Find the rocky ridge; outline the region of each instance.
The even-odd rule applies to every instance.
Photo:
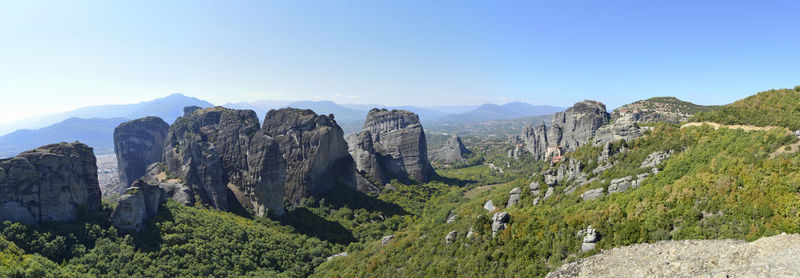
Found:
[[[695,114],[699,112],[712,110],[715,107],[698,105],[688,102],[682,101],[674,97],[656,97],[651,99],[637,101],[623,106],[616,109],[611,113],[611,120],[614,122],[621,121],[637,123],[646,123],[661,122],[678,123],[687,121]]]

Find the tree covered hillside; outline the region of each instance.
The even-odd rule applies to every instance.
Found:
[[[765,91],[724,106],[720,109],[696,114],[691,120],[698,122],[708,121],[723,124],[743,124],[761,126],[778,126],[785,127],[795,130],[800,129],[800,86],[797,86],[793,89],[782,89]]]
[[[593,160],[600,154],[600,147],[585,146],[567,156],[588,165],[583,171],[595,180],[569,194],[563,192],[574,183],[559,184],[551,198],[534,205],[534,197],[527,188],[529,182],[540,180],[540,175],[530,179],[525,178],[502,184],[477,194],[466,188],[452,188],[456,193],[450,203],[431,204],[430,213],[424,215],[414,224],[396,234],[394,241],[384,246],[377,242],[349,248],[350,256],[332,260],[320,266],[315,275],[321,277],[399,277],[447,277],[460,276],[475,277],[542,276],[564,263],[594,254],[599,250],[638,243],[664,240],[734,238],[751,240],[783,232],[800,233],[800,158],[790,154],[768,160],[770,152],[797,140],[779,129],[769,131],[715,130],[708,126],[681,128],[677,125],[659,124],[648,134],[629,143],[621,142],[612,148],[628,150],[612,156],[613,167],[599,174],[592,173]],[[674,150],[671,158],[659,166],[661,172],[643,181],[639,187],[587,201],[581,199],[581,193],[596,188],[609,189],[609,180],[650,171],[639,167],[652,152]],[[511,215],[508,227],[493,238],[490,219],[494,212],[487,212],[482,206],[490,198],[497,207],[496,211],[506,211]],[[595,250],[581,254],[581,237],[575,234],[590,225],[598,230],[600,237]],[[509,192],[514,187],[523,188],[519,204],[506,209]],[[445,238],[453,230],[457,234],[453,243],[447,243]],[[458,217],[451,223],[445,222],[451,212]],[[473,234],[470,238],[466,236],[471,230]]]

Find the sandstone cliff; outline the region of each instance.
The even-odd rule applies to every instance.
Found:
[[[407,183],[411,179],[421,182],[426,182],[433,178],[435,173],[428,159],[426,138],[421,124],[417,115],[409,111],[401,110],[371,109],[368,114],[362,132],[349,138],[350,152],[356,160],[357,169],[361,172],[369,174],[371,178],[381,183],[386,183],[391,178],[396,178]]]
[[[84,208],[89,211],[101,209],[101,194],[97,178],[97,171],[96,160],[92,148],[84,144],[76,142],[46,145],[33,150],[24,152],[14,157],[0,160],[0,221],[7,220],[29,223],[39,223],[49,221],[65,221],[74,219],[77,215],[79,209]]]
[[[114,190],[121,193],[137,179],[144,175],[147,166],[155,162],[161,161],[164,143],[167,133],[169,129],[169,125],[160,118],[156,117],[146,117],[139,119],[130,121],[120,124],[114,131],[113,139],[114,143],[114,149],[117,159],[119,171],[120,185]]]
[[[285,197],[290,201],[296,204],[304,197],[322,197],[338,183],[356,189],[355,166],[353,160],[348,151],[341,127],[337,124],[332,115],[318,115],[312,111],[290,108],[272,110],[267,113],[262,128],[263,132],[275,139],[287,164]]]
[[[175,123],[170,127],[165,144],[163,159],[168,172],[180,178],[202,202],[226,211],[236,204],[252,210],[257,215],[262,217],[268,208],[278,215],[283,215],[283,195],[286,167],[276,142],[259,128],[259,122],[253,110],[237,110],[218,107],[199,110],[187,111],[186,115],[177,119]]]

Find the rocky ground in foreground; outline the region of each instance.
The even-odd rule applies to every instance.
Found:
[[[796,277],[800,276],[800,234],[783,234],[764,238],[751,242],[736,240],[699,240],[665,241],[649,244],[640,244],[616,248],[563,266],[547,275],[548,278],[576,277]]]

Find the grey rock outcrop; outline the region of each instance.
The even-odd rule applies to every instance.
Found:
[[[343,130],[330,115],[318,115],[312,111],[290,108],[275,110],[270,110],[265,118],[262,130],[268,135],[273,137],[279,143],[281,152],[287,163],[286,186],[285,196],[290,202],[297,204],[305,197],[322,197],[338,184],[357,189],[355,173],[355,164],[348,150],[348,146],[343,136]]]
[[[495,205],[494,207],[493,202],[490,198],[484,205],[483,208],[487,210],[489,212],[491,212],[495,210]]]
[[[610,183],[608,190],[609,195],[613,193],[623,192],[631,188],[636,188],[651,174],[647,173],[643,173],[635,176],[630,176],[614,179]]]
[[[591,225],[584,230],[578,232],[578,236],[583,236],[581,250],[581,252],[587,252],[593,250],[597,244],[595,243],[599,241],[600,235]]]
[[[549,199],[554,193],[554,187],[548,187],[547,192],[546,190],[544,197],[543,195],[542,201]]]
[[[455,241],[455,240],[457,236],[457,231],[453,230],[446,235],[445,240],[446,243],[449,244]]]
[[[158,213],[160,205],[166,200],[166,195],[165,190],[156,185],[149,184],[138,178],[125,192],[120,198],[117,206],[114,210],[111,216],[111,221],[112,225],[119,229],[128,230],[142,230],[145,221],[153,217]]]
[[[602,188],[598,188],[596,189],[589,190],[580,195],[584,202],[585,201],[591,200],[604,196],[604,189]]]
[[[521,192],[522,192],[520,188],[516,187],[517,188],[513,188],[509,193],[509,199],[507,203],[507,208],[509,208],[518,203],[519,203]]]
[[[601,127],[595,132],[594,143],[595,146],[600,146],[612,142],[623,140],[629,141],[638,137],[642,136],[643,132],[641,128],[636,123],[629,121],[617,121],[615,122]]]
[[[102,208],[101,194],[98,182],[96,160],[92,148],[84,144],[76,142],[46,145],[32,150],[21,153],[17,156],[0,160],[0,221],[7,220],[25,223],[40,223],[50,221],[66,221],[75,219],[81,206],[89,211],[95,211]]]
[[[386,235],[388,236],[384,236],[381,240],[381,245],[384,246],[391,242],[393,240],[394,236],[392,235]]]
[[[589,142],[590,137],[597,139],[593,143],[598,145],[623,139],[629,140],[641,135],[640,129],[634,122],[622,122],[609,125],[609,115],[604,104],[594,101],[587,100],[576,104],[565,111],[554,114],[552,126],[546,126],[543,122],[536,125],[524,128],[521,137],[525,144],[525,148],[537,159],[548,160],[572,151]]]
[[[180,180],[176,178],[169,178],[166,173],[166,164],[158,162],[160,163],[154,163],[148,166],[146,173],[141,179],[148,184],[156,185],[165,190],[165,197],[187,206],[193,206],[196,200],[194,198],[194,192]]]
[[[492,227],[492,237],[495,237],[497,233],[505,229],[509,220],[510,216],[507,212],[498,212],[493,215],[492,219],[491,229]]]
[[[529,188],[532,195],[535,196],[539,196],[540,194],[541,185],[540,184],[538,181],[534,181],[529,184]]]
[[[350,152],[356,160],[356,167],[360,173],[365,173],[379,182],[385,184],[393,177],[406,183],[412,179],[419,182],[427,182],[436,175],[428,159],[427,144],[423,128],[416,114],[403,110],[371,109],[368,114],[362,132],[349,138]]]
[[[457,219],[458,215],[453,211],[451,211],[448,216],[446,220],[446,223],[451,223],[455,221]]]
[[[465,157],[472,153],[465,146],[461,140],[461,138],[456,135],[452,135],[447,141],[443,147],[439,149],[429,151],[429,159],[433,161],[440,161],[448,163],[454,163],[459,162],[466,161]]]
[[[264,216],[267,210],[271,210],[277,215],[283,215],[283,200],[286,171],[286,164],[281,155],[278,143],[264,132],[260,130],[258,118],[253,110],[237,110],[220,107],[213,107],[194,111],[183,117],[178,118],[170,128],[167,137],[162,158],[166,166],[166,171],[175,176],[198,197],[200,201],[222,210],[228,210],[238,205],[250,210],[257,216]],[[183,188],[175,188],[174,192],[181,192]]]
[[[126,188],[131,186],[133,182],[145,174],[147,166],[153,163],[161,161],[164,147],[164,141],[169,130],[169,125],[160,118],[156,117],[145,117],[120,124],[114,131],[113,137],[114,145],[114,149],[117,159],[119,171],[120,187],[115,190],[121,193]]]
[[[642,163],[639,168],[646,168],[655,167],[659,165],[664,161],[670,157],[670,155],[674,152],[670,152],[656,151],[658,152],[651,153]]]
[[[594,101],[585,101],[577,103],[563,112],[556,113],[553,117],[552,125],[548,127],[543,123],[527,127],[523,129],[522,139],[525,143],[527,150],[532,153],[536,159],[548,159],[561,154],[557,153],[573,151],[582,145],[587,143],[589,139],[595,136],[595,132],[602,126],[609,122],[609,117],[604,104]]]

